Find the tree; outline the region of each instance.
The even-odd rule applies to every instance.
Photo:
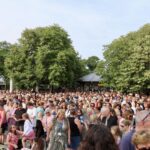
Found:
[[[86,60],[86,64],[90,72],[93,72],[95,69],[99,61],[99,58],[96,56],[92,56],[90,57]]]
[[[150,25],[148,24],[147,24],[139,30],[135,32],[132,32],[115,40],[110,44],[106,46],[105,45],[104,54],[105,61],[104,64],[104,70],[102,70],[101,75],[106,84],[112,88],[126,92],[147,92],[150,88],[150,58]]]
[[[11,44],[5,41],[1,41],[3,42],[0,42],[0,76],[3,76],[5,80],[7,80],[7,76],[4,65],[5,59],[6,59],[11,47]]]
[[[62,28],[57,25],[52,25],[54,26],[36,28],[34,29],[27,29],[23,32],[21,37],[19,40],[18,46],[13,47],[11,52],[6,62],[6,67],[10,76],[15,80],[17,87],[22,88],[34,88],[42,84],[46,84],[55,87],[65,86],[66,87],[70,87],[74,85],[74,82],[80,74],[80,65],[78,55],[73,48],[72,43],[69,37],[67,32]]]

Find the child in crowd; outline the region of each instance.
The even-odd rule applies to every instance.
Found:
[[[19,136],[23,134],[21,131],[18,131],[15,125],[12,125],[9,130],[9,132],[7,136],[7,138],[8,150],[13,150],[17,149],[18,145],[17,147],[18,144]]]
[[[33,128],[33,124],[31,120],[29,119],[29,115],[26,113],[25,112],[22,116],[23,119],[25,120],[24,125],[23,135],[21,136],[23,136],[22,141],[23,148],[27,147],[26,146],[26,140],[29,140],[32,146],[33,139],[35,138],[35,134]]]

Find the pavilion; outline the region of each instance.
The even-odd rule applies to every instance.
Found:
[[[101,77],[95,73],[93,73],[95,72],[91,73],[80,78],[79,79],[80,87],[85,91],[98,91],[99,89],[99,82],[101,81]]]

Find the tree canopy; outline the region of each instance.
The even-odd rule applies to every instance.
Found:
[[[125,36],[121,36],[121,37],[115,40],[110,44],[105,46],[104,49],[104,58],[105,58],[104,62],[100,64],[101,68],[97,67],[97,72],[102,76],[103,80],[103,81],[106,85],[115,89],[120,90],[126,92],[145,92],[149,90],[150,88],[150,24],[147,24],[135,32],[131,32]]]
[[[74,86],[75,82],[80,76],[82,71],[81,68],[80,59],[74,49],[72,45],[71,38],[70,40],[68,33],[64,29],[57,25],[52,25],[52,26],[36,28],[34,29],[28,29],[24,30],[19,40],[18,44],[13,46],[10,53],[5,62],[5,67],[6,65],[8,75],[14,80],[17,87],[22,88],[33,88],[40,85],[40,84],[44,84],[49,85],[55,87],[70,87]]]
[[[0,76],[6,77],[4,78],[6,79],[7,78],[5,69],[4,64],[6,58],[10,50],[11,46],[11,44],[5,41],[1,41],[3,42],[0,42]]]

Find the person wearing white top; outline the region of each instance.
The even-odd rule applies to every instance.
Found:
[[[22,116],[23,119],[25,120],[24,125],[23,135],[22,142],[23,148],[25,148],[26,144],[26,140],[30,140],[32,145],[33,140],[35,137],[34,129],[33,128],[33,124],[29,118],[29,115],[26,113],[25,112]]]
[[[27,111],[27,115],[28,113],[30,120],[32,121],[34,128],[36,124],[36,109],[33,105],[32,103],[29,103],[27,107],[28,107]]]
[[[30,120],[26,120],[24,123],[24,130],[23,134],[26,135],[27,135],[31,132],[33,131],[33,125],[31,121]]]

